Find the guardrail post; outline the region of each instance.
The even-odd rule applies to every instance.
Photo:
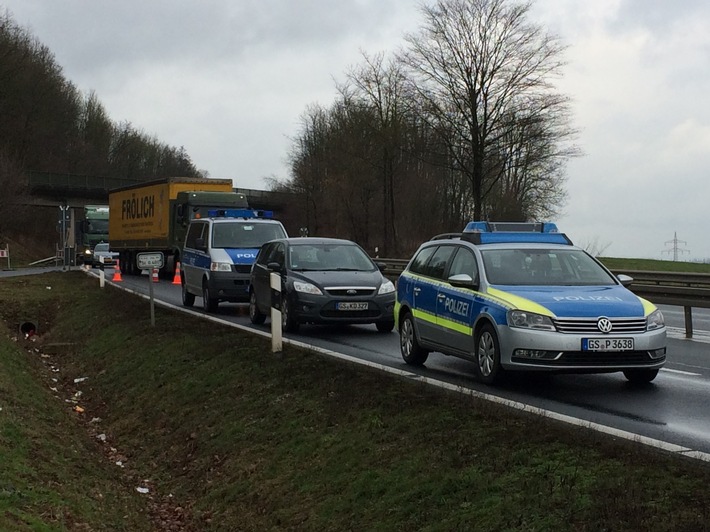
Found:
[[[271,272],[270,274],[271,302],[271,322],[272,344],[272,353],[280,353],[282,350],[282,318],[280,309],[281,303],[281,277],[279,273]]]
[[[688,306],[684,306],[685,322],[685,328],[686,332],[685,334],[686,338],[693,338],[692,311],[692,307]]]

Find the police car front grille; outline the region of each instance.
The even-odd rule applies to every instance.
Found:
[[[599,318],[554,318],[553,322],[559,332],[570,334],[601,334],[597,324]],[[623,334],[642,333],[646,331],[646,322],[645,318],[609,318],[612,324],[612,329],[609,334]]]
[[[338,297],[358,297],[371,296],[375,294],[375,287],[326,287],[325,289],[328,294]]]

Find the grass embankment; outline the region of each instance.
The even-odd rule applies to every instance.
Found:
[[[705,273],[710,274],[710,264],[708,263],[661,260],[645,259],[619,258],[608,258],[604,257],[599,260],[608,268],[612,270],[624,269],[630,270],[666,272]]]
[[[287,346],[281,359],[271,355],[269,340],[157,307],[155,329],[150,326],[149,303],[110,287],[100,291],[96,281],[76,271],[0,280],[0,314],[9,334],[0,335],[0,530],[58,529],[105,530],[620,530],[702,530],[710,527],[710,466],[678,457],[443,391]],[[38,340],[25,346],[8,339],[28,317],[39,322]],[[135,491],[138,486],[150,489],[146,495]],[[105,433],[105,443],[95,437]]]

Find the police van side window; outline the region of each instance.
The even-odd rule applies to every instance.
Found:
[[[194,223],[190,225],[186,238],[185,246],[189,248],[196,248],[196,243],[197,239],[201,237],[203,231],[204,223]]]
[[[409,269],[412,273],[420,274],[424,274],[426,269],[426,265],[429,259],[432,255],[436,249],[434,246],[422,249],[417,255],[412,262]]]
[[[478,269],[474,254],[471,250],[460,246],[455,256],[451,263],[451,266],[447,275],[450,277],[454,275],[463,274],[470,275],[472,279],[476,279],[478,274]]]
[[[440,246],[432,256],[427,265],[425,275],[438,279],[444,279],[444,275],[446,270],[447,264],[452,256],[456,248],[453,246]]]

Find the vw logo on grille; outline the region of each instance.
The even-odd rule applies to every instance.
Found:
[[[612,331],[613,326],[611,322],[608,318],[600,318],[597,323],[597,326],[600,331],[604,333],[608,333]]]
[[[349,295],[355,295],[357,294],[357,290],[353,289],[348,289],[346,293]]]

